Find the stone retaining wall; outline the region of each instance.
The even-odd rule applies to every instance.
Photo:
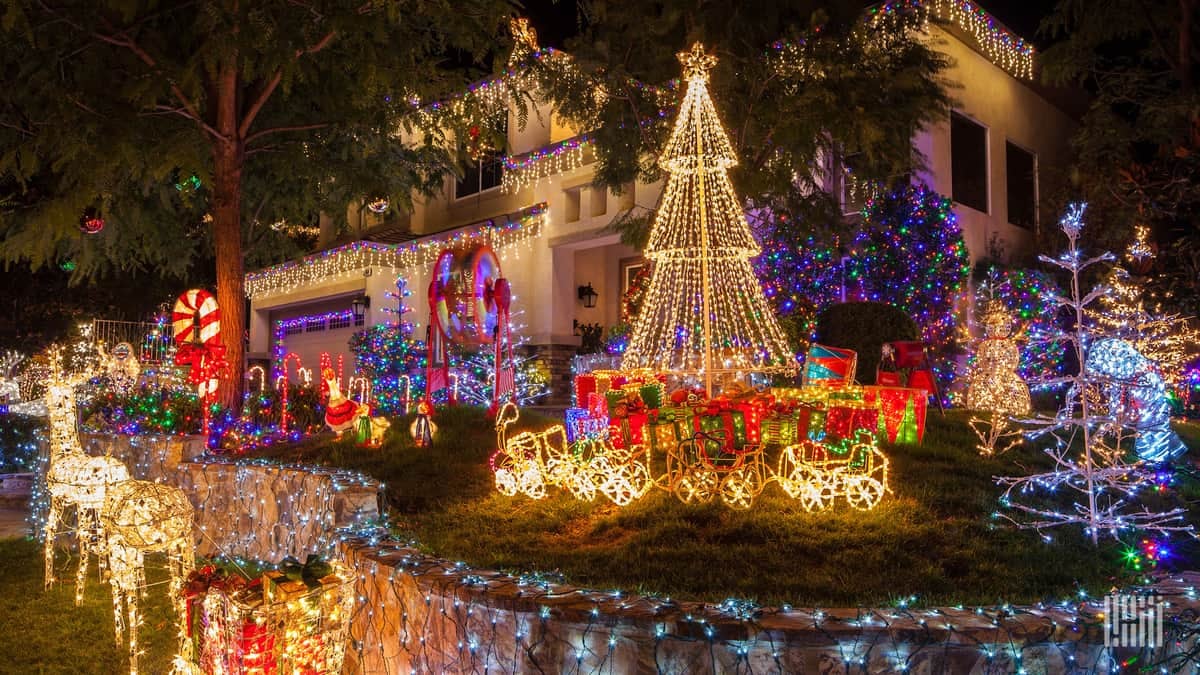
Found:
[[[1114,662],[1137,652],[1105,649],[1098,603],[1024,608],[905,610],[838,610],[762,609],[743,602],[716,606],[584,590],[529,578],[476,570],[425,555],[412,548],[351,540],[342,543],[342,556],[358,576],[359,605],[351,626],[352,639],[344,674],[454,673],[824,673],[1049,673],[1110,672]],[[1172,599],[1169,616],[1200,610],[1194,591],[1199,575],[1174,579],[1155,588]],[[1196,648],[1194,637],[1189,635],[1174,651]]]
[[[354,472],[328,468],[290,465],[204,456],[204,436],[132,436],[97,434],[80,434],[85,451],[94,455],[108,454],[125,462],[134,478],[175,485],[184,489],[196,510],[197,555],[209,557],[225,555],[276,563],[289,555],[303,560],[309,553],[330,553],[347,530],[360,530],[370,521],[379,519],[382,512],[382,486],[376,481]],[[44,498],[32,503],[32,523],[43,523],[46,506]],[[44,470],[37,479],[44,483]],[[43,447],[43,468],[47,449]]]
[[[92,433],[79,433],[80,441],[85,452],[94,455],[111,455],[125,462],[134,478],[156,482],[171,482],[179,465],[203,455],[206,450],[206,437],[202,435],[155,435],[133,436]]]
[[[196,554],[208,557],[223,555],[275,563],[289,556],[304,560],[309,553],[330,553],[346,528],[356,529],[381,516],[382,489],[378,483],[357,473],[319,467],[304,467],[206,458],[179,465],[174,482],[186,492],[196,509],[196,525],[199,532]]]

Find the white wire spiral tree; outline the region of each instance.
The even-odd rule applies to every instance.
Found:
[[[1104,393],[1129,385],[1109,361],[1115,355],[1137,351],[1122,340],[1110,336],[1089,317],[1089,307],[1110,290],[1102,286],[1085,291],[1080,277],[1085,269],[1114,260],[1110,252],[1086,259],[1078,245],[1086,205],[1072,205],[1059,223],[1068,240],[1067,250],[1056,258],[1042,256],[1040,260],[1069,272],[1070,289],[1054,298],[1057,307],[1070,311],[1071,327],[1050,338],[1065,344],[1074,354],[1079,367],[1077,374],[1043,380],[1040,384],[1067,385],[1064,404],[1055,417],[1030,420],[1030,439],[1051,439],[1045,451],[1055,464],[1051,470],[1026,476],[997,478],[1006,489],[1000,502],[1010,513],[997,514],[1020,526],[1041,531],[1064,526],[1080,526],[1095,544],[1103,534],[1116,538],[1131,531],[1167,532],[1191,530],[1184,520],[1185,508],[1154,509],[1144,503],[1142,497],[1154,491],[1158,462],[1177,454],[1183,445],[1172,445],[1158,457],[1138,456],[1128,448],[1131,437],[1151,430],[1143,422],[1134,422],[1118,400]],[[1158,435],[1146,437],[1157,441]]]

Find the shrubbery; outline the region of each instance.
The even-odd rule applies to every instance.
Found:
[[[856,379],[869,385],[875,382],[875,372],[880,360],[882,346],[885,342],[919,340],[920,331],[914,320],[898,308],[885,303],[871,302],[856,302],[833,305],[820,313],[817,324],[817,342],[825,345],[855,350],[858,355]]]

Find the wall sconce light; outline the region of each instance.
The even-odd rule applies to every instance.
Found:
[[[589,282],[586,286],[578,286],[578,297],[583,303],[585,308],[594,308],[596,305],[598,294]]]
[[[354,318],[356,323],[361,322],[364,318],[366,309],[370,307],[370,297],[366,295],[362,295],[353,299],[351,306]]]

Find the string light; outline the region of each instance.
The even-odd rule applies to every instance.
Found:
[[[85,454],[78,437],[75,387],[87,379],[91,373],[85,371],[67,374],[63,369],[61,347],[55,346],[49,350],[50,379],[46,384],[45,402],[49,418],[49,459],[46,470],[46,491],[49,498],[49,505],[43,529],[44,579],[47,588],[55,582],[54,559],[59,526],[70,510],[74,510],[77,524],[75,532],[80,555],[76,578],[75,605],[81,604],[90,554],[95,554],[102,569],[107,551],[105,530],[101,516],[107,491],[110,487],[131,478],[126,465],[119,460],[106,456],[95,457]]]
[[[504,167],[502,190],[511,193],[537,183],[554,175],[574,170],[584,164],[586,154],[591,148],[593,141],[587,134],[558,142],[519,156],[506,156],[503,161]]]
[[[349,640],[349,621],[355,606],[355,576],[336,564],[332,572],[322,577],[294,581],[276,571],[265,573],[262,584],[248,587],[240,578],[235,582],[218,578],[197,580],[197,584],[206,587],[188,600],[196,612],[195,660],[181,655],[177,661],[188,672],[226,675],[260,673],[341,673]]]
[[[1145,461],[1158,463],[1173,459],[1187,452],[1187,448],[1170,426],[1170,408],[1165,384],[1155,363],[1137,350],[1129,341],[1113,338],[1102,338],[1089,345],[1085,369],[1088,375],[1096,380],[1104,398],[1103,405],[1106,415],[1118,422],[1129,422],[1137,434],[1134,447],[1138,457]]]
[[[768,305],[748,260],[760,252],[726,173],[737,161],[707,90],[708,71],[716,61],[697,43],[690,51],[679,54],[688,87],[674,128],[659,163],[669,174],[645,254],[654,264],[650,285],[623,360],[624,368],[649,368],[666,372],[702,375],[711,394],[713,375],[733,375],[754,372],[794,372],[796,364],[778,323]]]
[[[1151,299],[1141,283],[1123,266],[1115,265],[1103,281],[1110,291],[1098,300],[1096,311],[1088,313],[1098,325],[1114,336],[1128,340],[1138,351],[1157,364],[1161,376],[1167,384],[1174,386],[1180,382],[1185,367],[1196,355],[1200,339],[1200,332],[1193,328],[1187,318],[1174,314],[1162,313],[1159,307],[1147,307],[1147,301]],[[1139,225],[1135,230],[1135,238],[1128,248],[1125,256],[1133,269],[1147,269],[1155,257],[1153,248],[1148,241],[1149,229]]]
[[[1139,494],[1157,484],[1157,473],[1144,461],[1129,463],[1121,446],[1126,439],[1128,422],[1120,417],[1121,381],[1133,383],[1154,373],[1147,360],[1125,341],[1111,337],[1086,318],[1091,304],[1108,290],[1103,287],[1087,292],[1081,284],[1081,274],[1094,265],[1111,262],[1115,257],[1108,253],[1085,258],[1077,242],[1084,224],[1085,205],[1072,204],[1059,223],[1069,245],[1058,257],[1041,256],[1040,260],[1070,273],[1070,291],[1053,295],[1051,300],[1074,314],[1071,331],[1060,331],[1058,339],[1073,348],[1080,372],[1064,377],[1049,378],[1054,382],[1069,384],[1061,411],[1054,417],[1029,420],[1031,439],[1047,437],[1052,441],[1044,450],[1055,465],[1050,470],[1025,476],[1003,477],[996,479],[1005,489],[1001,501],[1006,510],[997,515],[1019,526],[1041,530],[1064,526],[1080,526],[1095,545],[1104,534],[1115,538],[1130,530],[1163,533],[1192,531],[1192,526],[1184,523],[1185,508],[1154,510],[1142,502]],[[1150,462],[1176,455],[1178,439],[1161,444],[1169,435],[1159,433],[1165,416],[1160,405],[1166,405],[1159,378],[1151,377],[1138,383],[1150,390],[1158,389],[1158,398],[1144,397],[1151,407],[1146,423],[1147,439],[1139,449]],[[1090,392],[1108,392],[1099,406]]]
[[[481,225],[402,244],[382,244],[365,241],[355,242],[248,274],[245,281],[246,294],[253,301],[269,295],[290,292],[298,288],[352,276],[366,268],[384,268],[393,272],[430,266],[444,248],[473,244],[486,244],[498,251],[524,242],[528,244],[541,233],[546,206],[542,203],[506,217],[504,222],[489,221]]]
[[[888,481],[888,458],[878,449],[874,435],[870,432],[859,430],[854,441],[835,444],[825,444],[809,440],[783,448],[776,476],[782,487],[789,496],[797,499],[806,511],[819,511],[830,507],[836,497],[842,497],[853,507],[860,510],[869,510],[878,505],[885,492],[890,492]]]

